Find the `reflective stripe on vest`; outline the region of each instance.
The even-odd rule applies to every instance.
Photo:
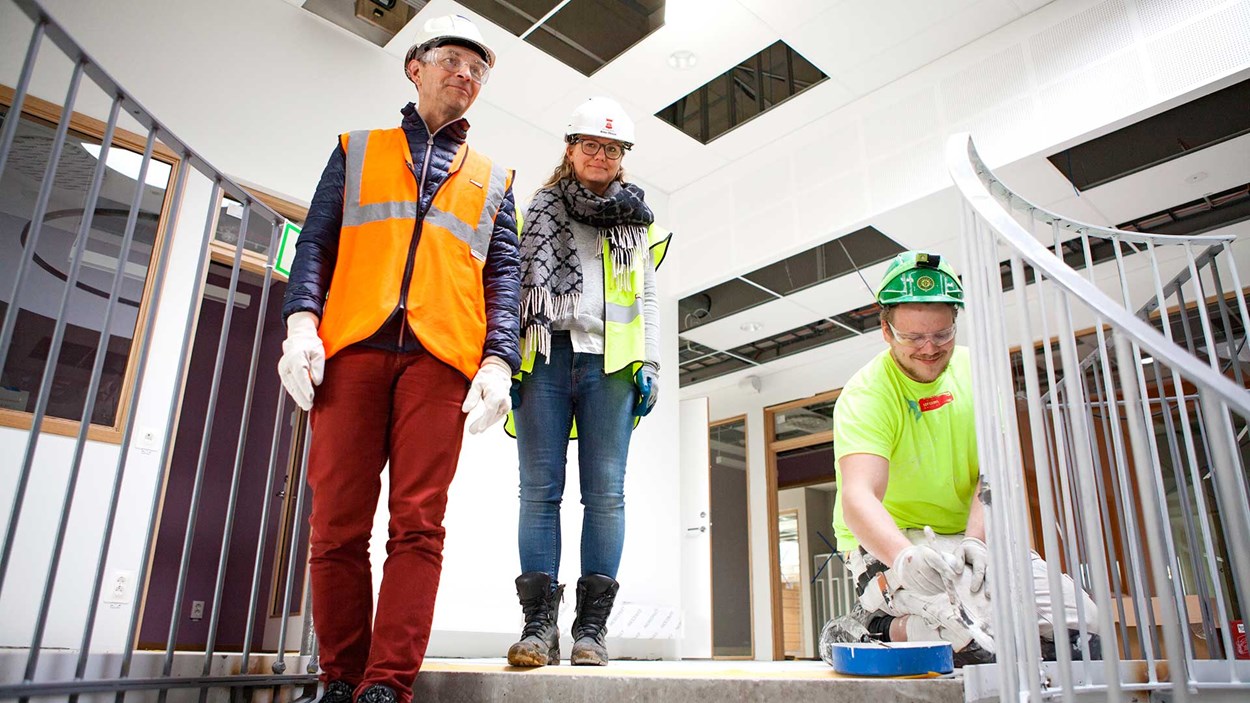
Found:
[[[413,253],[408,290],[400,291],[417,227],[418,183],[404,131],[397,129],[351,132],[340,137],[346,156],[343,221],[336,264],[319,332],[328,356],[375,333],[401,304],[405,308],[407,325],[429,352],[471,378],[478,368],[485,338],[485,308],[482,273],[496,217],[513,175],[462,144],[451,163],[447,180],[440,186],[420,227],[420,240]]]

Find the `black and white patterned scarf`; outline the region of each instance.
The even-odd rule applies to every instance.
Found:
[[[632,184],[621,183],[619,188],[612,186],[605,197],[598,196],[572,178],[566,178],[552,186],[538,191],[526,212],[521,248],[521,329],[525,339],[524,353],[538,352],[549,358],[552,322],[576,314],[582,292],[583,276],[569,219],[598,228],[601,243],[606,240],[611,258],[613,276],[619,285],[628,285],[629,274],[646,251],[648,226],[654,221],[654,215],[644,201],[644,190]]]

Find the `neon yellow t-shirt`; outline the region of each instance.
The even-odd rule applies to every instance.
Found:
[[[859,453],[878,455],[889,460],[889,479],[883,503],[900,529],[931,527],[940,535],[964,532],[979,475],[969,353],[966,347],[956,347],[946,370],[933,383],[922,384],[907,378],[886,349],[853,376],[837,399],[834,415],[835,466],[839,489],[835,499],[834,528],[839,551],[851,551],[860,545],[843,520],[840,461],[843,456]]]

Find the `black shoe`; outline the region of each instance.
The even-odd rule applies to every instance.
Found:
[[[1067,642],[1070,649],[1072,661],[1084,661],[1080,639],[1080,631],[1069,629]],[[1091,632],[1088,637],[1088,645],[1089,657],[1091,661],[1098,661],[1102,660],[1101,645],[1101,637]],[[1044,661],[1058,661],[1055,640],[1042,637],[1041,642],[1041,653]]]
[[[354,687],[346,681],[336,680],[330,682],[326,685],[323,694],[317,703],[352,703]]]
[[[373,684],[366,689],[357,699],[357,703],[396,703],[397,699],[395,691],[386,685],[380,684]]]
[[[550,576],[543,572],[527,572],[516,579],[517,594],[526,618],[521,640],[511,646],[507,656],[509,665],[521,667],[533,667],[560,663],[559,632],[557,625],[558,607],[562,599],[563,585],[558,585],[552,590]]]
[[[600,574],[590,574],[579,579],[577,586],[577,615],[573,625],[574,642],[571,655],[571,663],[575,665],[607,665],[609,658],[604,641],[606,637],[606,622],[612,609],[619,585],[614,579]]]
[[[970,641],[968,645],[953,655],[953,663],[956,668],[972,665],[995,663],[996,659],[994,654],[986,651],[979,646],[975,641]]]

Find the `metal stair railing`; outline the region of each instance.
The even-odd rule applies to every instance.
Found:
[[[1196,694],[1236,700],[1250,692],[1250,668],[1234,659],[1234,622],[1250,613],[1250,501],[1247,497],[1247,430],[1250,402],[1244,358],[1250,320],[1231,236],[1146,235],[1076,222],[1040,208],[1010,190],[982,162],[968,134],[956,134],[948,142],[945,160],[962,198],[963,271],[970,325],[980,464],[989,494],[988,524],[998,652],[997,689],[999,700],[1124,700],[1128,694],[1159,692],[1181,702]],[[1045,555],[1054,611],[1063,612],[1061,575],[1068,572],[1093,600],[1097,612],[1085,612],[1077,602],[1080,635],[1100,634],[1102,662],[1091,659],[1090,648],[1056,647],[1056,662],[1043,662],[1029,553],[1034,547]]]
[[[32,275],[31,266],[79,92],[85,81],[99,88],[111,101],[100,152],[93,173],[32,417],[31,430],[14,450],[21,458],[0,553],[0,598],[41,592],[29,647],[6,650],[5,656],[25,656],[20,680],[0,679],[0,699],[59,697],[75,701],[80,695],[115,694],[119,703],[132,691],[155,691],[162,702],[171,689],[198,689],[201,703],[213,689],[227,689],[233,698],[260,687],[275,689],[275,695],[314,695],[316,683],[316,644],[307,610],[298,648],[286,647],[287,617],[282,617],[276,650],[263,652],[253,646],[253,624],[261,607],[260,567],[267,538],[268,508],[280,452],[279,441],[287,417],[282,396],[263,400],[276,406],[266,485],[241,485],[240,470],[258,373],[273,373],[271,367],[257,368],[277,241],[286,219],[212,165],[156,119],[66,32],[36,0],[7,0],[34,25],[0,135],[0,176],[10,161],[35,67],[56,72],[67,57],[72,67],[59,119],[0,331],[0,370],[13,347],[20,302]],[[196,279],[184,285],[195,290],[204,279],[218,214],[217,202],[224,193],[244,206],[234,253],[199,454],[164,656],[158,664],[148,652],[136,657],[141,606],[133,602],[123,649],[93,650],[108,555],[118,528],[120,495],[136,442],[136,409],[143,390],[154,341],[152,333],[166,283],[172,240],[189,232],[202,231]],[[144,181],[158,141],[178,156],[169,208],[163,215],[164,244],[149,265],[151,294],[134,334],[135,380],[124,410],[117,464],[112,470],[111,493],[101,499],[107,507],[102,530],[96,526],[100,548],[90,570],[95,574],[81,623],[81,643],[76,650],[50,652],[45,638],[63,550],[72,527],[70,519],[80,476],[112,321],[120,304],[120,285],[132,246]],[[47,406],[70,312],[70,292],[75,289],[106,169],[107,157],[122,113],[146,129],[146,143],[105,312],[79,430],[74,441],[64,494],[57,507],[31,502],[30,484],[36,468],[35,453],[46,433]],[[251,356],[229,360],[233,370],[248,363],[246,389],[236,445],[231,444],[234,460],[220,554],[195,553],[198,564],[214,559],[216,580],[210,605],[208,641],[201,652],[174,657],[214,420],[223,423],[240,421],[216,410],[238,287],[249,219],[265,222],[271,234],[255,329],[247,331],[251,339]],[[255,547],[246,630],[241,652],[215,652],[223,598],[223,585],[238,496],[243,491],[263,491],[265,509]],[[154,477],[138,585],[146,584],[180,404],[180,393],[171,393],[164,424],[154,442],[160,472]],[[285,593],[277,594],[287,614],[291,603],[308,598],[304,591],[294,593],[294,567],[298,559],[303,463],[296,463],[296,518],[289,552]],[[205,179],[212,191],[202,230],[179,226],[191,178]],[[12,567],[18,540],[24,538],[51,545],[47,573],[16,573]],[[25,511],[60,510],[56,534],[36,534],[18,529]],[[198,309],[194,295],[185,317],[176,369],[186,374]],[[303,671],[287,672],[287,657],[297,649]],[[267,663],[270,673],[248,673]]]

